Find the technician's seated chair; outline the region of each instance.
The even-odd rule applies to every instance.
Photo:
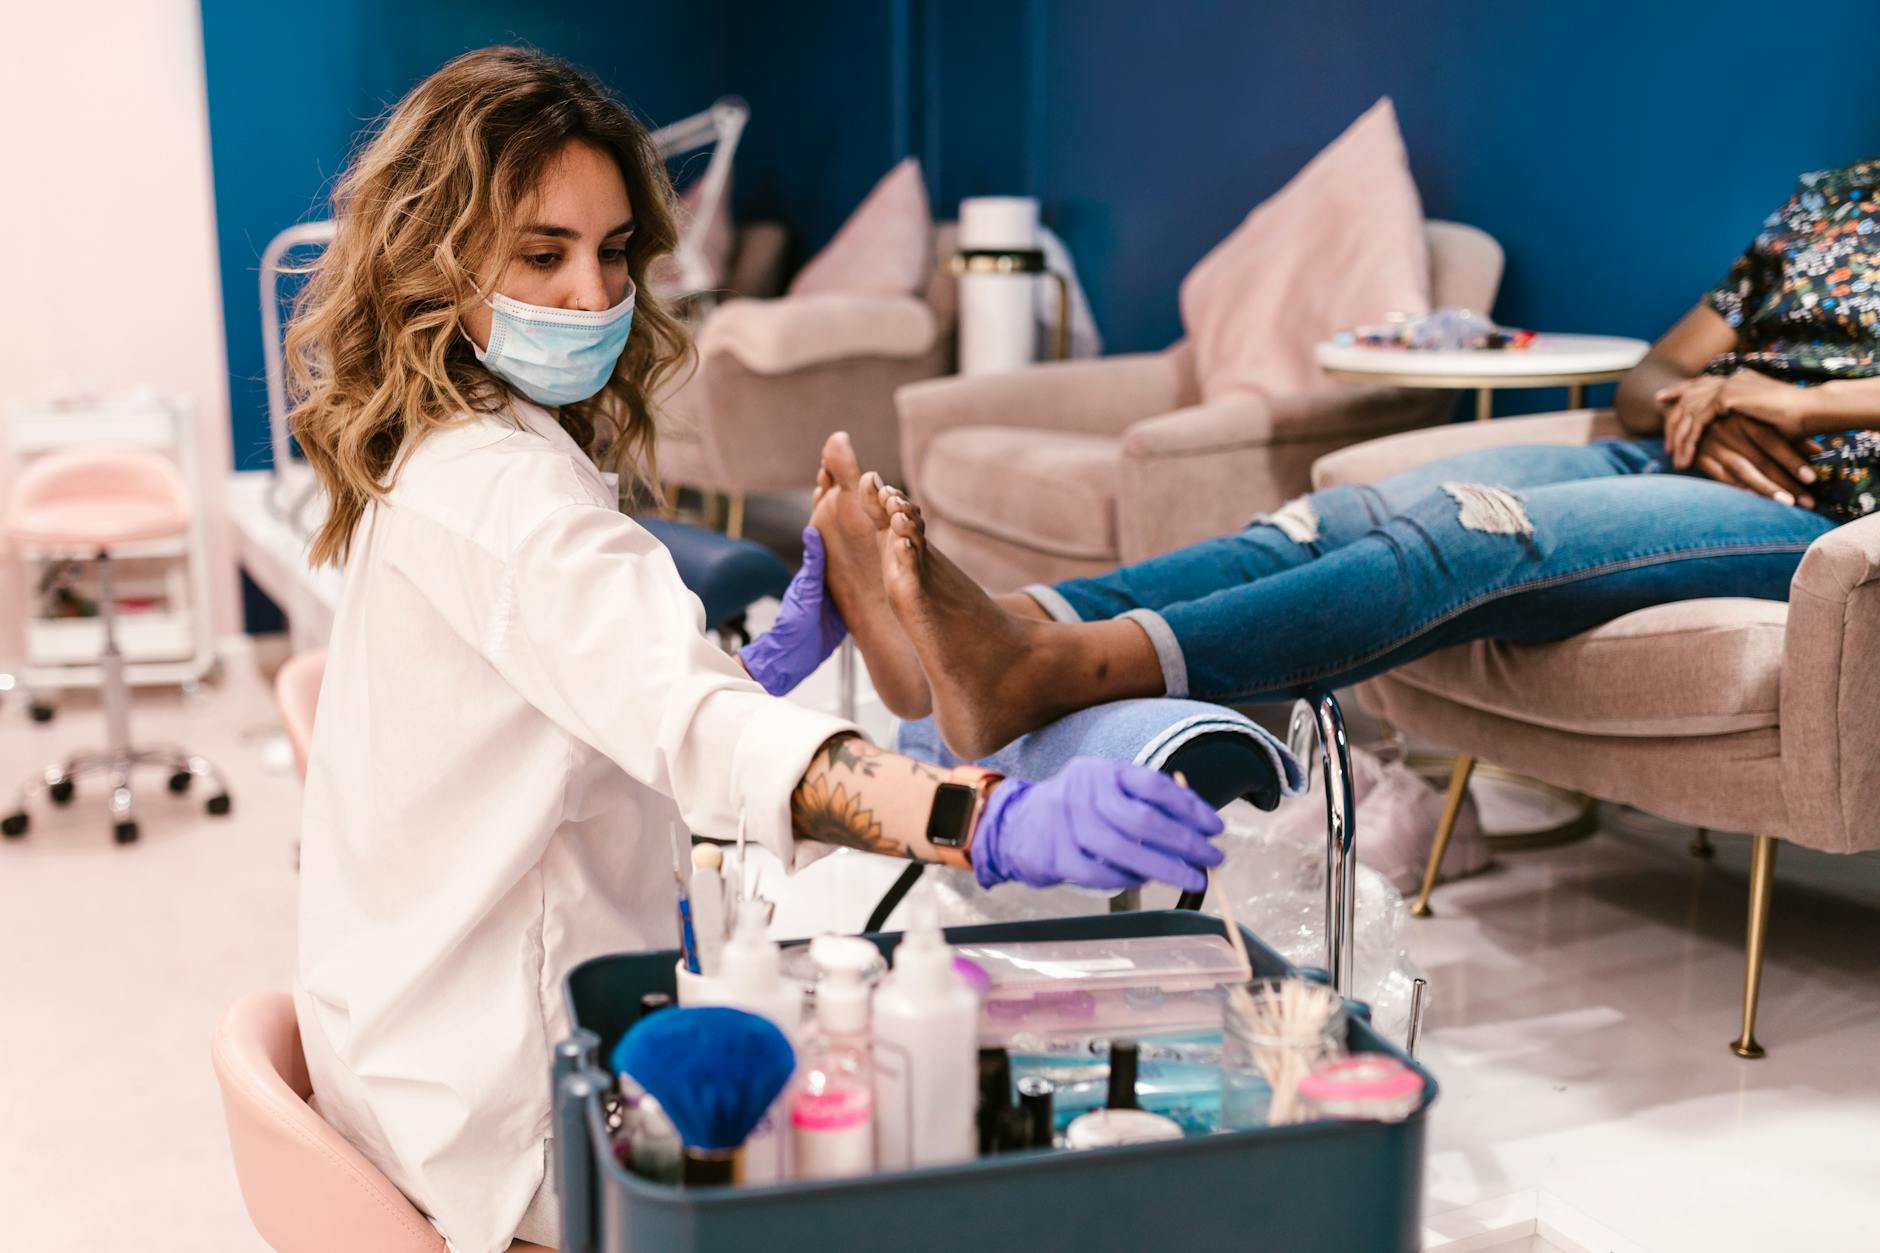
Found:
[[[1406,732],[1459,750],[1444,827],[1439,831],[1416,912],[1424,914],[1460,796],[1477,758],[1695,827],[1754,832],[1742,1029],[1731,1048],[1746,1059],[1763,1055],[1753,1035],[1778,838],[1840,854],[1880,845],[1880,515],[1830,530],[1811,545],[1793,579],[1789,603],[1731,598],[1693,600],[1640,610],[1561,642],[1538,644],[1481,641],[1436,652],[1359,686],[1364,705]],[[1610,411],[1575,412],[1457,425],[1372,441],[1326,457],[1314,467],[1314,484],[1365,483],[1462,451],[1518,444],[1574,444],[1624,434]]]
[[[97,563],[100,587],[98,602],[103,641],[101,689],[108,739],[104,750],[79,753],[44,768],[23,785],[15,810],[0,820],[0,834],[18,838],[28,830],[27,801],[42,789],[56,805],[71,801],[78,778],[102,774],[108,779],[115,840],[126,844],[139,838],[132,812],[131,774],[137,766],[167,770],[169,791],[181,795],[200,776],[214,787],[205,805],[211,815],[227,815],[231,800],[215,767],[200,756],[174,746],[134,747],[129,736],[130,694],[116,637],[117,610],[112,578],[112,550],[125,545],[180,536],[190,526],[191,504],[183,477],[169,460],[145,449],[96,449],[55,453],[30,462],[16,479],[0,536],[14,543]]]
[[[659,473],[668,482],[728,496],[727,534],[741,535],[745,495],[813,488],[821,446],[832,431],[848,430],[863,466],[889,468],[902,464],[894,397],[897,387],[946,373],[953,363],[957,281],[936,267],[922,295],[815,294],[729,302],[715,310],[696,334],[701,356],[696,371],[666,403],[659,444]],[[935,256],[953,252],[954,224],[942,223],[935,230]],[[719,334],[711,319],[737,327],[736,333]]]
[[[223,1014],[216,1031],[211,1057],[222,1095],[237,1176],[248,1212],[260,1236],[279,1253],[446,1253],[445,1240],[389,1180],[310,1106],[311,1089],[291,998],[284,993],[256,992],[241,998]],[[508,1253],[553,1253],[540,1246],[517,1240]]]
[[[997,590],[1097,574],[1188,544],[1235,531],[1305,490],[1314,459],[1351,442],[1441,421],[1454,400],[1450,393],[1339,384],[1269,399],[1242,393],[1202,404],[1192,348],[1182,341],[1161,352],[1042,364],[1018,372],[939,379],[903,387],[894,397],[900,416],[901,460],[896,464],[857,445],[862,465],[892,477],[897,464],[937,543],[975,579]],[[1486,309],[1492,304],[1502,269],[1502,250],[1490,236],[1472,226],[1427,221],[1432,305]]]
[[[325,649],[317,649],[290,657],[277,672],[274,685],[277,708],[292,751],[298,775],[305,782],[315,717],[326,657]]]

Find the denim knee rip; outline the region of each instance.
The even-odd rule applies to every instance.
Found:
[[[1319,539],[1320,522],[1317,512],[1309,498],[1302,496],[1292,500],[1270,515],[1264,516],[1256,520],[1275,526],[1294,542],[1303,545],[1314,543]]]
[[[1454,499],[1459,506],[1458,522],[1466,529],[1484,533],[1518,536],[1532,536],[1534,527],[1519,497],[1507,489],[1487,485],[1451,482],[1441,484],[1442,490]]]

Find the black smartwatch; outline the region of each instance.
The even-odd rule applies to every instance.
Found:
[[[977,787],[961,783],[946,782],[940,784],[935,794],[926,829],[926,839],[935,847],[949,849],[964,849],[972,832],[975,813],[979,806],[980,793]]]

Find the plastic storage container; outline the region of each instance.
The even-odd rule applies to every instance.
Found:
[[[1108,943],[1070,945],[1061,941],[955,944],[956,953],[980,966],[989,981],[981,1006],[979,1037],[982,1048],[1069,1036],[1103,1038],[1221,1027],[1222,985],[1240,980],[1239,960],[1223,935],[1175,935],[1119,937]]]
[[[1037,1150],[955,1164],[847,1179],[750,1187],[687,1190],[640,1180],[613,1161],[599,1097],[609,1079],[597,1066],[632,1022],[642,993],[673,990],[673,952],[599,957],[571,971],[564,987],[576,1035],[558,1050],[555,1077],[555,1157],[563,1214],[562,1253],[880,1253],[931,1253],[962,1249],[1265,1249],[1301,1253],[1386,1253],[1418,1249],[1427,1108],[1437,1094],[1434,1079],[1418,1068],[1424,1087],[1420,1106],[1402,1123],[1313,1122],[1078,1153]],[[1117,914],[949,930],[949,943],[974,946],[1053,940],[1223,934],[1219,920],[1190,911]],[[1374,1032],[1356,1005],[1349,1017],[1347,1048],[1409,1059]],[[1257,975],[1296,973],[1250,934],[1247,939]],[[869,936],[886,953],[900,936]]]

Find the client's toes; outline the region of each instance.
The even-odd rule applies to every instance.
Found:
[[[866,515],[878,530],[886,530],[889,524],[889,495],[893,490],[885,485],[877,472],[869,471],[861,476],[857,496]]]
[[[916,546],[921,545],[924,541],[924,520],[916,509],[903,498],[899,498],[890,510],[889,529],[891,534]]]
[[[831,434],[826,441],[822,453],[820,469],[830,477],[831,481],[851,491],[855,490],[861,477],[858,461],[847,433],[842,430]]]

